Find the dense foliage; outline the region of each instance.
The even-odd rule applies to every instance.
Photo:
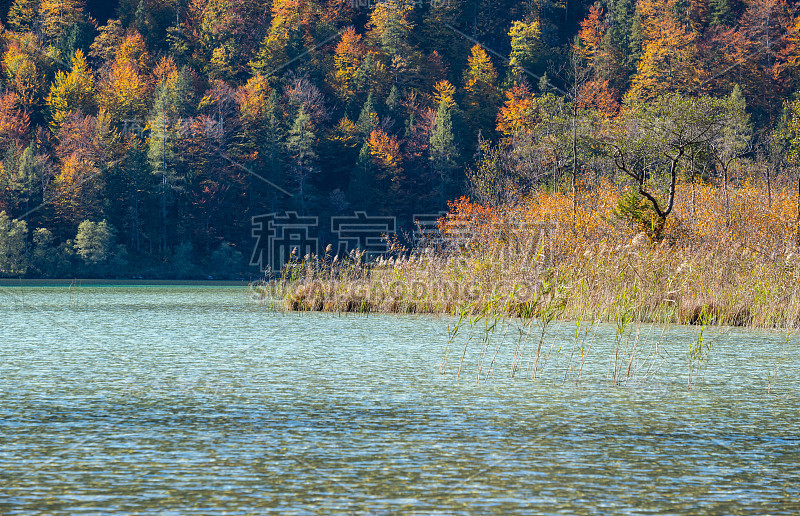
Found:
[[[541,186],[571,192],[575,211],[579,185],[623,176],[639,195],[620,207],[659,240],[674,203],[676,177],[734,187],[753,173],[768,179],[791,172],[800,157],[800,100],[792,100],[800,82],[800,14],[790,0],[537,0],[528,2],[441,0],[410,2],[403,0],[121,0],[111,14],[108,3],[77,0],[15,0],[8,5],[0,42],[0,250],[0,274],[57,275],[233,276],[243,269],[252,250],[251,217],[290,210],[321,217],[364,211],[377,215],[395,215],[409,229],[413,215],[446,210],[448,200],[467,193],[485,204],[497,204]]]

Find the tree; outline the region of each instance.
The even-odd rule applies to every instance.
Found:
[[[506,100],[503,106],[501,107],[497,116],[497,131],[506,136],[510,136],[531,130],[535,122],[533,118],[533,108],[534,96],[526,82],[524,82],[509,89],[506,93]]]
[[[473,137],[479,131],[490,134],[493,128],[492,123],[497,111],[500,98],[496,85],[497,73],[487,53],[481,46],[476,44],[472,49],[468,62],[468,67],[464,73],[465,90],[464,101],[464,106],[466,117],[470,124]]]
[[[151,122],[151,130],[149,139],[147,156],[152,172],[158,178],[161,218],[161,253],[166,255],[168,248],[168,209],[174,192],[182,189],[183,178],[178,174],[176,167],[177,157],[175,151],[177,139],[181,128],[177,121],[170,120],[167,114],[167,106],[158,104],[155,108],[155,115]]]
[[[20,104],[19,98],[13,91],[7,91],[0,95],[0,144],[5,148],[9,148],[15,146],[20,146],[28,134],[30,127],[30,117]]]
[[[263,3],[246,0],[208,0],[202,4],[198,38],[202,48],[206,72],[211,79],[233,80],[241,77],[246,69],[247,59],[260,41],[255,36],[260,34],[259,28],[268,21],[268,12]]]
[[[0,274],[16,276],[17,275],[25,275],[28,265],[26,254],[26,242],[28,230],[25,221],[13,220],[7,215],[5,211],[0,211]]]
[[[607,29],[603,14],[603,8],[596,5],[589,7],[589,12],[586,18],[580,24],[581,28],[577,36],[581,42],[580,53],[592,66],[597,55],[603,51],[603,46],[604,36]]]
[[[507,152],[508,166],[516,176],[516,180],[520,192],[525,193],[549,177],[555,190],[573,160],[572,145],[572,119],[570,105],[566,98],[557,96],[551,92],[532,98],[529,115],[531,122],[522,131],[514,132],[504,142]]]
[[[440,191],[440,207],[444,206],[446,199],[446,186],[450,183],[452,170],[456,167],[457,152],[453,130],[450,109],[446,100],[442,98],[437,109],[430,138],[430,158],[433,175],[439,179]]]
[[[643,41],[642,53],[628,96],[640,99],[651,100],[662,94],[673,92],[686,93],[690,90],[702,87],[707,74],[702,68],[697,55],[697,47],[698,33],[683,23],[676,14],[678,0],[641,0],[637,5],[640,11]]]
[[[447,104],[450,110],[457,108],[455,100],[455,88],[448,80],[440,80],[434,86],[433,100],[437,106],[443,101]]]
[[[56,44],[59,40],[68,34],[71,29],[83,23],[85,19],[85,12],[84,7],[86,3],[82,0],[42,0],[39,9],[39,13],[42,19],[43,31],[47,42],[52,45]]]
[[[252,72],[261,74],[265,77],[269,77],[287,65],[293,59],[303,52],[303,39],[305,35],[311,34],[311,26],[318,15],[320,8],[314,0],[275,0],[272,4],[272,17],[269,29],[262,41],[254,57],[249,63]]]
[[[490,141],[481,139],[479,146],[479,153],[475,166],[469,169],[467,173],[469,179],[471,194],[480,204],[496,207],[513,200],[514,186],[512,181],[504,167],[505,157],[499,145],[492,145]]]
[[[49,230],[45,228],[38,228],[33,231],[30,264],[38,274],[47,277],[62,277],[69,273],[69,259],[54,244],[55,239],[53,233]]]
[[[356,124],[363,138],[366,140],[378,124],[379,120],[373,104],[373,98],[370,92],[361,110]]]
[[[609,81],[610,86],[616,91],[625,91],[628,87],[630,75],[635,71],[641,52],[641,17],[637,13],[634,0],[618,0],[609,5],[607,19],[602,21],[595,19],[586,27],[591,32],[600,32],[604,31],[601,44],[592,57],[592,66],[596,69],[598,77],[602,80]],[[598,10],[597,15],[601,14]]]
[[[738,83],[754,109],[776,114],[783,102],[796,87],[795,79],[797,67],[790,64],[792,52],[792,27],[796,21],[791,3],[784,0],[750,0],[735,27],[720,33],[713,42],[714,48],[713,56],[720,58],[713,61],[714,85],[723,91],[730,91]]]
[[[328,82],[341,100],[349,103],[355,98],[357,91],[357,86],[356,82],[358,74],[367,53],[366,47],[362,42],[362,36],[356,33],[354,27],[348,27],[342,34],[341,39],[337,45],[334,56],[334,68],[328,76]]]
[[[108,74],[101,79],[97,98],[100,109],[106,112],[113,123],[120,124],[126,120],[142,121],[147,112],[148,100],[151,93],[151,85],[146,75],[149,65],[150,59],[140,35],[133,33],[126,37],[116,53],[114,62]]]
[[[786,101],[780,122],[774,132],[774,138],[781,148],[781,154],[785,155],[786,163],[793,168],[797,179],[798,194],[797,213],[796,221],[797,225],[796,240],[796,244],[800,247],[800,98],[793,101]]]
[[[731,25],[735,19],[734,13],[732,9],[730,0],[710,0],[710,25],[713,27],[727,27]]]
[[[281,121],[278,103],[277,93],[274,89],[267,100],[265,116],[265,137],[263,141],[265,158],[266,156],[270,177],[273,178],[273,182],[277,183],[280,176],[282,159],[282,155],[281,151],[283,143],[284,133],[283,121]],[[275,190],[271,189],[271,193],[274,200],[277,194]]]
[[[76,111],[62,125],[57,135],[58,139],[56,154],[59,158],[58,169],[54,184],[56,193],[53,203],[62,222],[74,229],[80,220],[99,216],[102,208],[103,183],[108,155],[108,143],[114,137],[106,119],[90,116],[84,116]]]
[[[96,222],[85,220],[78,227],[78,231],[74,241],[74,248],[76,253],[86,265],[95,266],[105,263],[111,258],[114,241],[114,230],[108,225],[106,221]]]
[[[378,187],[376,192],[384,210],[388,208],[393,208],[395,213],[402,206],[406,204],[406,179],[402,166],[402,155],[400,151],[400,144],[395,136],[390,135],[381,129],[376,129],[371,132],[367,145],[374,169]]]
[[[515,21],[512,25],[508,33],[511,39],[511,51],[509,63],[515,76],[520,76],[524,73],[531,73],[532,69],[535,68],[539,59],[539,55],[542,44],[541,39],[541,30],[538,20],[532,20],[530,21]]]
[[[140,138],[134,135],[129,135],[124,141],[124,157],[118,165],[109,170],[109,177],[106,190],[108,198],[112,201],[112,209],[109,214],[109,223],[127,232],[127,246],[132,251],[141,252],[143,238],[147,232],[145,228],[149,225],[148,214],[153,212],[149,209],[152,195],[157,192],[157,188],[153,181],[157,178],[151,172],[147,154],[148,148],[146,143]]]
[[[580,46],[580,39],[576,38],[576,44],[571,50],[568,61],[564,68],[564,81],[567,95],[569,114],[569,124],[571,155],[571,167],[570,182],[573,204],[573,218],[577,210],[577,191],[579,152],[579,142],[585,139],[589,130],[586,111],[592,101],[596,101],[599,95],[588,87],[592,83],[591,78],[594,72],[591,66],[587,64]],[[599,83],[595,79],[595,84]]]
[[[46,183],[49,178],[45,177],[45,161],[38,151],[35,142],[27,146],[20,157],[15,171],[11,169],[6,181],[6,188],[10,198],[11,205],[15,205],[25,213],[24,218],[27,223],[32,208],[42,202]]]
[[[94,107],[94,83],[91,69],[88,68],[84,55],[81,50],[77,50],[72,61],[72,68],[68,74],[62,71],[57,73],[47,98],[46,103],[50,110],[51,118],[51,127],[56,133],[72,112],[79,110],[86,114],[92,114]]]
[[[184,70],[167,78],[158,85],[150,120],[151,130],[149,138],[147,156],[153,174],[158,178],[161,218],[161,252],[166,255],[168,248],[168,211],[174,193],[181,191],[184,187],[185,178],[178,171],[178,157],[176,153],[178,142],[185,128],[185,121],[182,117],[189,104],[190,96],[188,73]]]
[[[422,44],[422,48],[433,50],[430,61],[441,58],[455,70],[463,69],[469,50],[469,41],[459,35],[447,26],[464,27],[463,23],[469,16],[470,8],[465,0],[431,1],[430,6],[421,24],[422,28],[420,32],[425,39]],[[441,80],[445,76],[437,76],[433,73],[432,81]]]
[[[648,212],[646,229],[652,240],[662,240],[667,219],[675,206],[676,184],[681,165],[691,150],[707,146],[723,131],[728,113],[724,100],[703,96],[695,98],[670,93],[651,102],[632,102],[625,107],[617,124],[611,125],[604,141],[617,168],[633,180],[638,193],[643,199]]]
[[[89,57],[101,74],[105,74],[112,65],[114,61],[117,50],[125,39],[125,32],[119,20],[111,19],[106,25],[99,28],[99,33],[90,46]]]
[[[11,30],[18,33],[29,32],[33,32],[34,24],[38,14],[41,0],[14,0],[8,13],[7,22]]]
[[[729,217],[730,208],[728,195],[731,166],[749,150],[752,133],[749,116],[746,109],[746,102],[741,90],[737,84],[724,104],[725,113],[723,126],[709,141],[709,149],[722,175],[726,206],[726,213]]]
[[[407,40],[414,26],[409,19],[412,9],[408,3],[397,0],[388,0],[374,4],[367,27],[369,31],[367,36],[370,43],[380,48],[384,54],[390,57],[408,55],[409,45]]]
[[[317,171],[315,167],[316,157],[316,139],[310,117],[302,105],[293,125],[287,135],[286,148],[292,162],[292,179],[296,183],[301,212],[305,212],[306,191],[309,178]]]
[[[20,103],[27,109],[32,110],[40,105],[42,89],[45,82],[44,76],[45,66],[40,62],[41,54],[39,49],[38,42],[33,34],[25,34],[8,42],[6,51],[3,56],[3,64],[8,80],[6,84],[16,93]]]

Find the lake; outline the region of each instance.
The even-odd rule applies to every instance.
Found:
[[[778,331],[705,329],[702,337],[711,350],[696,368],[689,389],[687,351],[699,328],[634,326],[619,338],[613,325],[594,325],[576,339],[575,324],[556,324],[546,330],[535,381],[529,375],[540,332],[537,326],[518,352],[519,321],[500,326],[488,334],[465,325],[448,345],[449,317],[336,315],[284,313],[251,299],[247,288],[207,286],[75,286],[0,287],[0,514],[68,513],[73,514],[336,514],[797,514],[800,510],[800,371],[800,336]],[[515,352],[519,366],[510,379]]]

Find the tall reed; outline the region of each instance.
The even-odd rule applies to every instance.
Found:
[[[772,328],[796,328],[800,323],[800,255],[795,244],[797,200],[789,188],[772,185],[771,204],[767,204],[764,186],[749,183],[724,193],[721,188],[686,183],[679,185],[679,203],[665,230],[663,242],[651,242],[640,229],[614,215],[621,191],[613,185],[602,183],[594,188],[580,190],[580,203],[574,211],[570,195],[541,190],[522,204],[489,208],[461,199],[452,203],[450,213],[440,221],[440,245],[406,249],[395,248],[392,256],[369,261],[357,252],[345,257],[306,257],[288,265],[281,279],[272,283],[281,288],[287,310],[316,311],[464,314],[489,319],[493,316],[532,319],[545,327],[553,320],[615,321],[623,315],[629,322],[698,324],[727,325]],[[518,361],[534,377],[542,359],[542,338],[527,352],[531,365]]]

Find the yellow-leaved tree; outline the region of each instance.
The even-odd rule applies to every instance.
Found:
[[[445,79],[437,82],[434,86],[433,100],[435,105],[439,105],[443,100],[447,105],[448,109],[453,109],[456,105],[454,98],[455,94],[455,87],[450,82]]]
[[[472,47],[470,56],[468,58],[468,66],[464,73],[465,86],[464,107],[466,117],[473,129],[473,137],[478,130],[489,131],[493,129],[493,119],[496,113],[500,98],[497,86],[497,73],[487,53],[481,46],[476,44]]]
[[[50,126],[56,133],[72,112],[80,110],[89,115],[94,108],[94,82],[92,72],[88,66],[83,52],[79,49],[75,53],[72,62],[72,67],[69,73],[61,71],[57,73],[47,98],[46,103],[50,111],[51,119]]]
[[[71,29],[75,25],[83,21],[85,17],[85,2],[82,0],[42,0],[38,10],[42,20],[42,29],[46,39],[49,44],[55,43]]]
[[[506,136],[510,136],[531,130],[534,125],[534,96],[525,82],[510,89],[505,93],[507,98],[503,106],[501,107],[497,116],[497,131]]]
[[[115,59],[108,74],[100,80],[98,95],[98,103],[101,110],[106,112],[111,122],[117,124],[127,120],[143,120],[147,110],[147,101],[151,87],[146,73],[150,58],[144,45],[144,41],[138,33],[132,33],[127,36],[116,53]]]
[[[511,39],[511,51],[509,60],[509,64],[512,68],[514,75],[520,76],[526,73],[531,73],[531,69],[535,67],[539,59],[542,44],[541,39],[541,28],[538,20],[532,20],[528,21],[514,21],[508,33]]]
[[[641,19],[642,42],[642,53],[627,96],[642,100],[652,100],[661,95],[672,92],[689,92],[701,87],[707,75],[702,68],[697,52],[698,33],[692,29],[691,24],[682,23],[678,16],[678,0],[640,0],[637,6]]]
[[[20,103],[27,109],[40,104],[43,84],[45,82],[43,66],[38,57],[42,55],[38,51],[38,41],[33,34],[27,33],[8,42],[6,51],[3,55],[3,66],[7,78],[6,85],[16,93]]]
[[[356,32],[353,27],[349,27],[341,34],[341,39],[335,50],[334,59],[334,68],[328,76],[328,82],[341,100],[352,100],[357,94],[356,88],[357,76],[367,53],[366,48],[362,41],[362,36]]]

